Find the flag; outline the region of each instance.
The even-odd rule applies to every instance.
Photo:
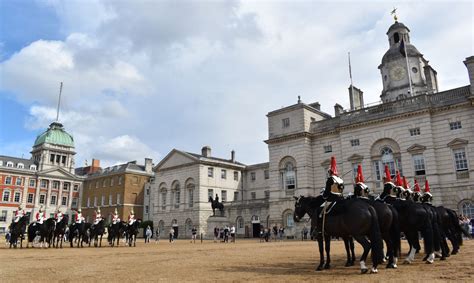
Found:
[[[404,41],[402,38],[400,45],[399,46],[399,51],[402,55],[404,57],[408,56],[407,55]]]

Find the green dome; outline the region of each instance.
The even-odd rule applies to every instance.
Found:
[[[65,131],[63,125],[58,122],[53,122],[46,131],[39,135],[36,139],[33,148],[40,145],[46,143],[71,147],[74,147],[74,141],[72,136]]]

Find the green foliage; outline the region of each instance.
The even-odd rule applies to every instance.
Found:
[[[145,228],[143,229],[147,228],[148,224],[151,228],[153,232],[153,221],[148,220],[150,221],[145,221],[141,222],[140,227],[141,228]]]

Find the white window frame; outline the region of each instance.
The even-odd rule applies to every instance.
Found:
[[[457,149],[453,149],[453,153],[454,167],[456,172],[468,171],[469,169],[468,159],[467,156],[465,148],[455,148]]]
[[[19,203],[20,201],[21,203],[21,192],[17,191],[15,191],[14,194],[13,202]]]
[[[423,154],[416,154],[412,156],[412,157],[414,169],[414,175],[417,176],[422,176],[426,175],[426,167],[424,158]],[[421,173],[422,170],[424,174]]]
[[[11,191],[9,190],[4,190],[2,194],[2,202],[10,202],[11,195]],[[7,200],[4,199],[6,198]]]
[[[53,195],[51,195],[50,201],[50,205],[56,205],[57,203],[57,195],[55,194]]]
[[[46,194],[40,194],[39,203],[40,204],[46,204]]]
[[[62,196],[61,199],[61,205],[63,206],[67,206],[68,197],[66,196]]]
[[[27,203],[34,203],[34,194],[32,193],[28,193]]]

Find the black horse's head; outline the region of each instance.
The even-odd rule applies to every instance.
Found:
[[[308,197],[301,196],[297,197],[293,197],[295,198],[295,204],[294,217],[293,217],[296,222],[298,222],[307,214],[311,217],[315,214],[317,210],[325,200],[322,196],[314,197]]]
[[[354,195],[358,197],[365,197],[365,198],[369,197],[370,190],[366,184],[359,182],[355,184],[354,189]]]
[[[305,197],[304,196],[300,196],[298,197],[294,196],[295,200],[295,204],[294,217],[293,217],[295,222],[299,222],[305,215],[307,213],[306,209],[304,205],[305,201]]]
[[[342,179],[337,176],[333,175],[327,179],[327,180],[323,196],[326,199],[330,199],[328,200],[333,201],[335,200],[343,197],[342,192],[343,194],[344,187],[344,183]]]

